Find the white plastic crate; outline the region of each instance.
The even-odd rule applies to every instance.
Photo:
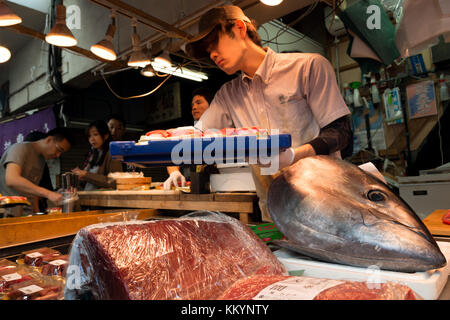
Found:
[[[446,209],[450,209],[450,181],[446,182],[413,183],[399,183],[399,194],[402,199],[409,204],[416,213],[421,219],[425,218],[435,210]]]
[[[210,174],[210,184],[212,192],[255,192],[256,189],[251,170],[251,167],[245,164],[231,164],[229,165],[224,164],[216,166],[221,174]]]

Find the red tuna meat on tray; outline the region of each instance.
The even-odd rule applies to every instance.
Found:
[[[422,300],[424,299],[407,286],[396,282],[376,283],[369,283],[354,281],[338,280],[317,278],[275,275],[255,275],[238,280],[221,295],[217,300]]]
[[[124,222],[94,225],[81,229],[73,241],[69,261],[69,266],[80,266],[81,280],[81,289],[74,289],[68,276],[65,292],[65,299],[77,299],[88,291],[94,299],[121,299],[154,300],[174,299],[193,300],[217,299],[222,293],[236,281],[245,277],[258,274],[282,275],[287,274],[286,270],[269,249],[249,228],[235,219],[223,214],[201,211],[177,219],[149,221]]]

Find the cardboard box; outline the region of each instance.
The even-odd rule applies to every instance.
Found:
[[[283,234],[277,228],[274,223],[265,223],[267,224],[262,224],[253,226],[249,226],[252,231],[261,239],[266,243],[270,243],[274,240],[283,239],[285,238]]]

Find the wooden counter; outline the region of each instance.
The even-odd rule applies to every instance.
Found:
[[[423,220],[424,223],[429,230],[432,235],[435,236],[441,236],[450,237],[450,225],[444,224],[442,221],[442,217],[449,211],[447,210],[435,210],[428,216]]]
[[[143,210],[118,211],[107,213],[101,210],[48,215],[24,217],[8,218],[0,219],[0,249],[35,242],[75,235],[80,229],[86,226],[99,223],[133,220],[143,220],[148,219],[157,215],[157,210]]]
[[[246,224],[250,221],[248,215],[254,212],[254,204],[258,199],[256,193],[222,193],[200,194],[191,194],[178,191],[149,190],[147,191],[83,191],[78,193],[80,199],[78,203],[82,206],[128,208],[162,209],[171,210],[182,210],[193,211],[200,210],[219,211],[225,213],[238,213],[241,221]]]

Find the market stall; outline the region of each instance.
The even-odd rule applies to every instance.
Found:
[[[189,300],[379,300],[450,300],[450,268],[449,127],[450,8],[445,1],[407,0],[196,1],[174,0],[159,1],[115,0],[66,1],[0,1],[0,249],[0,300]]]
[[[165,191],[159,190],[137,191],[116,191],[82,191],[78,193],[80,199],[79,204],[83,207],[104,207],[127,208],[141,208],[171,210],[194,211],[199,210],[220,211],[226,213],[235,213],[239,214],[239,218],[243,223],[247,224],[255,210],[254,206],[257,199],[256,193],[221,193],[199,194],[191,194],[180,191]]]

